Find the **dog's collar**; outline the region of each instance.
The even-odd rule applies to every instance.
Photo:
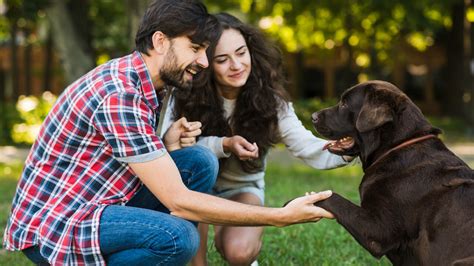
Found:
[[[429,139],[433,138],[437,138],[437,135],[431,134],[420,137],[411,139],[404,142],[389,150],[384,153],[379,157],[371,164],[366,168],[366,170],[373,166],[374,165],[389,154],[394,151],[410,145],[415,143],[423,141]]]

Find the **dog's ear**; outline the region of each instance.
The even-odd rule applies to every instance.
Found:
[[[388,122],[393,121],[393,117],[391,108],[387,103],[379,102],[372,96],[368,94],[365,97],[363,105],[359,113],[356,123],[356,128],[359,132],[363,133],[374,129]]]

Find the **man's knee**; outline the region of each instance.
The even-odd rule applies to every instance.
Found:
[[[215,154],[213,153],[207,148],[203,146],[199,145],[194,145],[194,146],[187,148],[191,150],[192,154],[192,155],[195,159],[196,165],[197,163],[200,167],[205,168],[211,173],[214,175],[217,175],[219,165],[218,160]]]
[[[192,257],[196,254],[200,244],[200,237],[198,232],[196,226],[191,223],[192,222],[184,221],[180,226],[178,237],[176,241],[177,248],[177,252],[178,256],[183,258],[184,261],[190,261]]]
[[[169,252],[169,256],[165,263],[166,264],[183,265],[190,261],[192,257],[196,254],[199,247],[200,241],[199,234],[195,226],[190,222],[185,220],[179,219],[180,220],[172,224],[172,228],[168,228],[166,233],[170,236],[168,241],[163,241],[163,236],[159,237],[160,241],[156,243],[156,248],[152,251],[162,256],[164,252]],[[164,247],[167,251],[163,251]]]

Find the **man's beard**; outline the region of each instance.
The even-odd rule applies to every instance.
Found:
[[[163,66],[160,71],[160,77],[166,85],[177,87],[181,89],[190,90],[192,87],[192,80],[185,80],[184,77],[185,73],[185,69],[182,69],[178,66],[177,59],[173,46],[171,46],[165,58],[165,62]],[[188,66],[189,67],[192,65]]]

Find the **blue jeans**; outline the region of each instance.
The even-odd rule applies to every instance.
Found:
[[[103,212],[100,220],[99,235],[100,249],[108,265],[185,265],[195,254],[199,246],[199,236],[195,224],[189,221],[169,215],[169,210],[143,185],[134,196],[125,206],[115,205],[108,206]],[[198,145],[174,151],[170,153],[180,172],[184,184],[191,190],[208,193],[214,185],[218,172],[218,165],[217,158],[207,149]],[[39,253],[38,248],[24,250],[25,255],[35,263],[46,262]]]

